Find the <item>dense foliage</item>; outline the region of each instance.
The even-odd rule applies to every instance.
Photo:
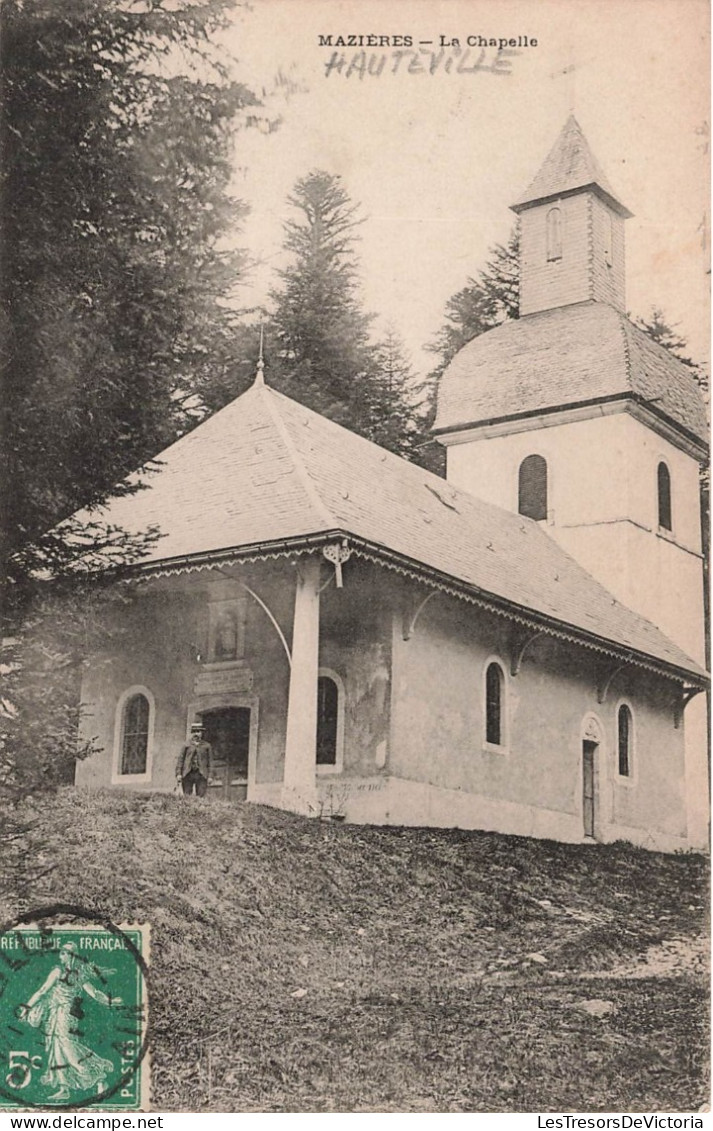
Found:
[[[289,396],[367,438],[407,458],[416,458],[425,437],[420,402],[423,394],[396,332],[390,327],[382,341],[375,341],[372,334],[373,317],[363,309],[356,246],[360,219],[358,206],[352,203],[338,176],[315,170],[299,180],[288,200],[292,213],[284,228],[288,265],[279,272],[280,282],[271,295],[272,309],[264,318],[264,346],[269,384]],[[246,367],[236,369],[229,380],[203,393],[214,408],[242,391]],[[252,359],[257,359],[259,327],[256,323],[243,329],[243,350]]]
[[[519,234],[516,226],[506,244],[493,247],[486,264],[476,276],[469,278],[465,286],[447,301],[445,313],[446,321],[428,348],[439,357],[439,362],[430,379],[435,380],[455,355],[467,342],[507,320],[519,318]]]
[[[240,255],[220,248],[242,211],[226,190],[231,172],[231,136],[234,122],[255,100],[246,88],[232,81],[211,54],[208,37],[223,23],[228,0],[207,0],[179,8],[163,1],[128,5],[117,0],[2,0],[0,145],[2,149],[3,332],[6,356],[2,396],[6,491],[3,503],[4,557],[11,581],[10,610],[33,568],[50,552],[54,571],[75,560],[71,541],[42,544],[46,530],[80,505],[100,502],[114,483],[158,451],[185,427],[184,403],[226,332],[225,300],[237,281]]]
[[[664,313],[660,308],[653,308],[647,318],[639,318],[635,320],[636,325],[646,333],[656,342],[665,348],[675,357],[691,370],[696,381],[704,392],[708,390],[708,377],[701,367],[690,357],[686,341],[679,333],[676,325],[668,322]]]
[[[62,777],[75,750],[78,682],[82,655],[101,635],[93,609],[100,596],[98,582],[87,578],[88,564],[110,567],[105,582],[138,556],[154,531],[137,540],[95,521],[76,520],[56,525],[81,506],[99,504],[116,483],[186,429],[194,393],[208,368],[223,364],[231,328],[227,304],[242,270],[242,254],[224,248],[244,209],[228,192],[235,126],[250,123],[256,101],[250,90],[233,80],[211,42],[226,20],[233,0],[198,0],[179,7],[169,0],[0,0],[0,112],[3,370],[2,421],[5,490],[3,497],[3,695],[0,705],[0,787],[6,796]]]

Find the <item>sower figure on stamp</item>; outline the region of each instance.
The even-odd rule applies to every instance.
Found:
[[[39,1081],[44,1085],[58,1088],[48,1099],[55,1102],[69,1100],[71,1092],[95,1089],[100,1093],[106,1089],[107,1079],[114,1070],[113,1062],[100,1056],[79,1040],[78,1019],[82,1017],[81,1006],[82,994],[86,993],[100,1003],[109,1007],[121,1005],[121,997],[111,997],[93,984],[92,977],[100,973],[100,969],[79,959],[76,943],[68,942],[59,949],[59,964],[53,967],[43,984],[19,1010],[19,1019],[43,1031],[46,1051],[45,1071]]]
[[[199,798],[205,796],[212,773],[212,749],[209,743],[203,740],[203,727],[201,723],[194,723],[191,727],[190,741],[183,746],[176,765],[176,781],[181,784],[184,794],[190,794],[194,792]]]

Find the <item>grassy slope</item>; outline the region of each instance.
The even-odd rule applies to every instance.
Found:
[[[665,857],[622,846],[571,846],[475,832],[358,827],[306,821],[277,811],[161,796],[84,795],[67,789],[54,800],[35,837],[53,871],[10,900],[9,912],[54,901],[82,904],[122,921],[148,921],[152,926],[153,1105],[158,1110],[275,1111],[595,1111],[696,1110],[706,1098],[708,988],[700,967],[634,978],[620,972],[661,940],[688,940],[705,928],[707,865],[700,857]],[[605,999],[607,1016],[593,1016],[580,1006],[593,999]]]

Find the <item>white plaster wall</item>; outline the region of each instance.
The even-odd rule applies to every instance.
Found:
[[[155,601],[140,597],[123,609],[115,624],[115,630],[122,629],[115,637],[116,644],[112,654],[93,657],[84,674],[81,696],[85,714],[80,727],[83,736],[96,738],[101,748],[95,755],[77,765],[75,780],[78,785],[92,787],[119,784],[124,788],[171,790],[175,784],[175,763],[186,734],[187,687],[192,686],[194,664],[190,649],[198,631],[193,604],[181,594]],[[115,724],[120,726],[116,707],[127,688],[143,685],[151,694],[155,704],[154,724],[150,751],[151,773],[148,781],[130,776],[118,777],[115,762]]]
[[[574,843],[583,842],[580,818],[554,810],[503,801],[495,802],[488,798],[432,785],[391,777],[383,797],[375,796],[372,801],[372,810],[368,818],[369,822],[396,825],[411,825],[476,829]],[[688,848],[687,839],[668,832],[644,830],[640,827],[610,823],[598,839],[606,844],[620,839],[653,850],[668,852],[682,851]]]
[[[454,444],[448,447],[448,480],[464,490],[517,513],[518,495],[518,470],[521,462],[527,455],[538,453],[548,461],[550,520],[558,525],[609,520],[616,515],[627,515],[630,509],[629,486],[630,473],[629,450],[631,440],[627,427],[627,413],[601,417],[563,424],[557,422],[556,415],[543,421],[550,426],[528,425],[527,430]]]
[[[611,525],[557,529],[552,529],[552,534],[562,546],[621,601],[657,625],[666,636],[678,644],[685,653],[700,663],[704,663],[704,628],[702,567],[700,558],[684,551],[668,538],[642,529],[630,523],[618,523]]]
[[[705,851],[709,849],[710,843],[709,767],[708,760],[708,715],[706,695],[702,693],[692,700],[686,707],[683,721],[685,750],[688,823],[688,837],[690,846],[697,850]]]
[[[75,782],[88,787],[118,785],[129,790],[172,790],[175,785],[175,763],[186,736],[189,710],[231,704],[230,691],[209,695],[195,691],[196,677],[205,670],[195,657],[196,651],[206,657],[210,600],[245,597],[237,581],[214,572],[177,578],[141,595],[119,611],[112,653],[93,657],[83,679],[82,698],[85,710],[81,734],[99,739],[100,751],[76,767]],[[326,587],[321,597],[319,666],[335,672],[343,684],[344,776],[363,776],[384,769],[388,744],[389,714],[391,608],[394,600],[390,577],[373,564],[351,563],[345,588]],[[250,782],[249,797],[259,800],[281,790],[283,780],[289,673],[287,658],[274,627],[257,603],[251,598],[246,607],[244,663],[254,676],[249,694],[259,709],[254,781]],[[114,764],[118,704],[128,687],[145,686],[155,703],[151,741],[149,774],[116,776]],[[287,565],[266,563],[240,575],[265,601],[291,642],[295,572]]]
[[[410,609],[423,598],[423,588],[369,567],[350,589],[326,598],[322,656],[343,675],[347,691],[345,773],[316,780],[320,812],[354,821],[457,826],[577,840],[582,838],[581,738],[583,717],[592,710],[601,721],[602,742],[597,755],[598,839],[620,837],[655,847],[682,847],[688,842],[683,791],[683,729],[673,729],[672,687],[666,682],[627,669],[614,678],[606,704],[596,704],[598,656],[544,637],[532,645],[516,678],[509,675],[509,622],[437,594],[424,609],[410,640],[403,639],[400,611],[391,620],[391,640],[374,655],[372,633],[386,609]],[[143,597],[127,615],[125,643],[111,657],[90,667],[83,694],[95,711],[88,730],[105,738],[106,751],[78,767],[78,785],[110,785],[116,702],[127,686],[145,684],[156,702],[152,781],[121,781],[124,788],[172,789],[176,755],[182,744],[197,666],[190,653],[205,620],[205,593],[196,591],[153,600]],[[256,776],[249,789],[248,800],[280,806],[287,661],[260,608],[253,606],[246,627],[246,658],[255,672],[254,693],[260,709]],[[484,741],[484,667],[491,656],[501,657],[507,681],[507,741],[502,750],[488,749]],[[616,705],[624,695],[634,711],[636,776],[632,783],[616,781],[615,766]],[[372,675],[387,658],[387,698],[382,702]],[[270,600],[284,622],[289,613],[289,593],[284,589]],[[368,627],[365,594],[378,613]],[[265,581],[259,591],[271,596]]]
[[[448,479],[456,485],[509,510],[517,511],[517,473],[522,458],[535,452],[547,459],[549,480],[549,520],[543,528],[620,600],[648,619],[695,660],[706,666],[698,466],[696,461],[625,412],[453,445],[448,450]],[[685,764],[688,843],[699,850],[707,846],[709,830],[708,733],[704,696],[697,696],[685,710]],[[658,530],[657,467],[663,459],[671,473],[672,533]]]
[[[482,827],[569,839],[582,839],[582,720],[592,712],[599,720],[602,738],[597,754],[597,839],[613,839],[612,827],[638,830],[636,842],[687,843],[683,731],[674,727],[674,684],[627,668],[614,677],[605,703],[599,705],[596,691],[601,665],[599,655],[542,637],[529,648],[518,676],[509,675],[508,623],[483,612],[437,596],[427,607],[410,641],[394,632],[393,667],[392,733],[389,772],[392,777],[466,796],[457,812],[467,809],[474,823],[464,827]],[[484,741],[483,671],[491,656],[501,657],[507,684],[507,740],[502,750],[489,749]],[[621,780],[616,771],[616,709],[622,697],[632,706],[636,747],[633,779]],[[428,809],[428,823],[459,824],[464,818],[444,808]],[[399,820],[423,824],[421,816],[400,810]],[[549,831],[538,831],[542,819]],[[478,824],[489,813],[487,825]]]
[[[627,413],[620,413],[455,444],[448,448],[448,478],[454,485],[516,513],[518,472],[522,459],[534,452],[543,456],[548,463],[548,521],[543,528],[620,600],[652,621],[694,658],[703,662],[703,595],[698,474],[697,462]],[[669,533],[658,530],[657,467],[663,459],[671,475],[673,532]]]
[[[349,823],[417,827],[457,828],[495,832],[575,843],[583,842],[580,817],[541,807],[491,799],[483,796],[392,776],[373,778],[353,778],[346,782],[333,805],[328,792],[320,785],[319,815],[323,818],[345,819]],[[619,822],[612,822],[601,831],[599,841],[607,843],[622,839],[650,850],[669,852],[684,851],[690,847],[687,839],[668,832],[651,831]],[[280,808],[281,791],[276,787],[261,786],[249,797],[251,801]]]
[[[175,785],[175,763],[185,741],[190,707],[209,707],[231,702],[230,693],[207,695],[195,693],[195,680],[202,668],[195,658],[195,650],[206,653],[209,601],[220,586],[220,595],[240,596],[243,591],[223,580],[216,582],[206,575],[201,579],[177,579],[173,588],[145,593],[123,609],[117,620],[113,651],[106,655],[93,657],[84,675],[81,698],[87,715],[80,726],[84,735],[97,736],[101,751],[76,766],[76,785],[91,787],[118,785],[126,789],[172,790]],[[245,662],[255,676],[249,696],[257,698],[259,712],[257,781],[281,779],[287,690],[287,661],[278,638],[261,609],[252,601],[247,610]],[[143,684],[152,694],[155,704],[155,717],[151,747],[151,773],[148,780],[113,774],[118,702],[127,687]],[[289,592],[273,581],[260,587],[280,621],[287,626],[291,614]]]

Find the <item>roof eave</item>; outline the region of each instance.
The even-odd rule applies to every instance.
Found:
[[[625,219],[631,218],[634,214],[612,195],[602,188],[598,183],[593,181],[564,190],[555,191],[526,200],[521,200],[509,206],[511,210],[517,214],[536,206],[564,199],[583,192],[592,192],[605,202],[618,214]]]
[[[229,548],[146,563],[138,563],[127,571],[147,576],[167,576],[229,564],[281,558],[318,549],[337,539],[348,543],[357,556],[377,561],[397,571],[427,582],[456,597],[482,606],[499,615],[535,627],[552,635],[616,657],[670,678],[705,689],[709,683],[707,675],[700,669],[688,669],[582,629],[559,619],[530,609],[447,574],[378,543],[373,543],[344,529],[335,529],[285,539]]]
[[[596,398],[526,410],[521,412],[471,420],[451,424],[432,427],[431,432],[435,438],[475,428],[482,428],[552,415],[559,415],[571,411],[624,402],[629,402],[644,409],[674,433],[678,433],[686,442],[692,453],[700,461],[707,459],[710,447],[698,434],[687,428],[662,410],[656,403],[628,390],[620,393],[609,394]]]
[[[709,677],[702,669],[682,667],[626,645],[615,642],[543,613],[537,612],[463,581],[444,574],[434,568],[375,544],[371,545],[345,532],[344,536],[351,544],[363,542],[362,556],[368,557],[372,554],[384,559],[386,564],[392,559],[397,563],[402,562],[446,591],[450,590],[456,596],[482,604],[495,612],[537,627],[563,638],[659,672],[696,685],[704,689],[709,686]],[[355,553],[360,554],[359,546],[354,546]]]

